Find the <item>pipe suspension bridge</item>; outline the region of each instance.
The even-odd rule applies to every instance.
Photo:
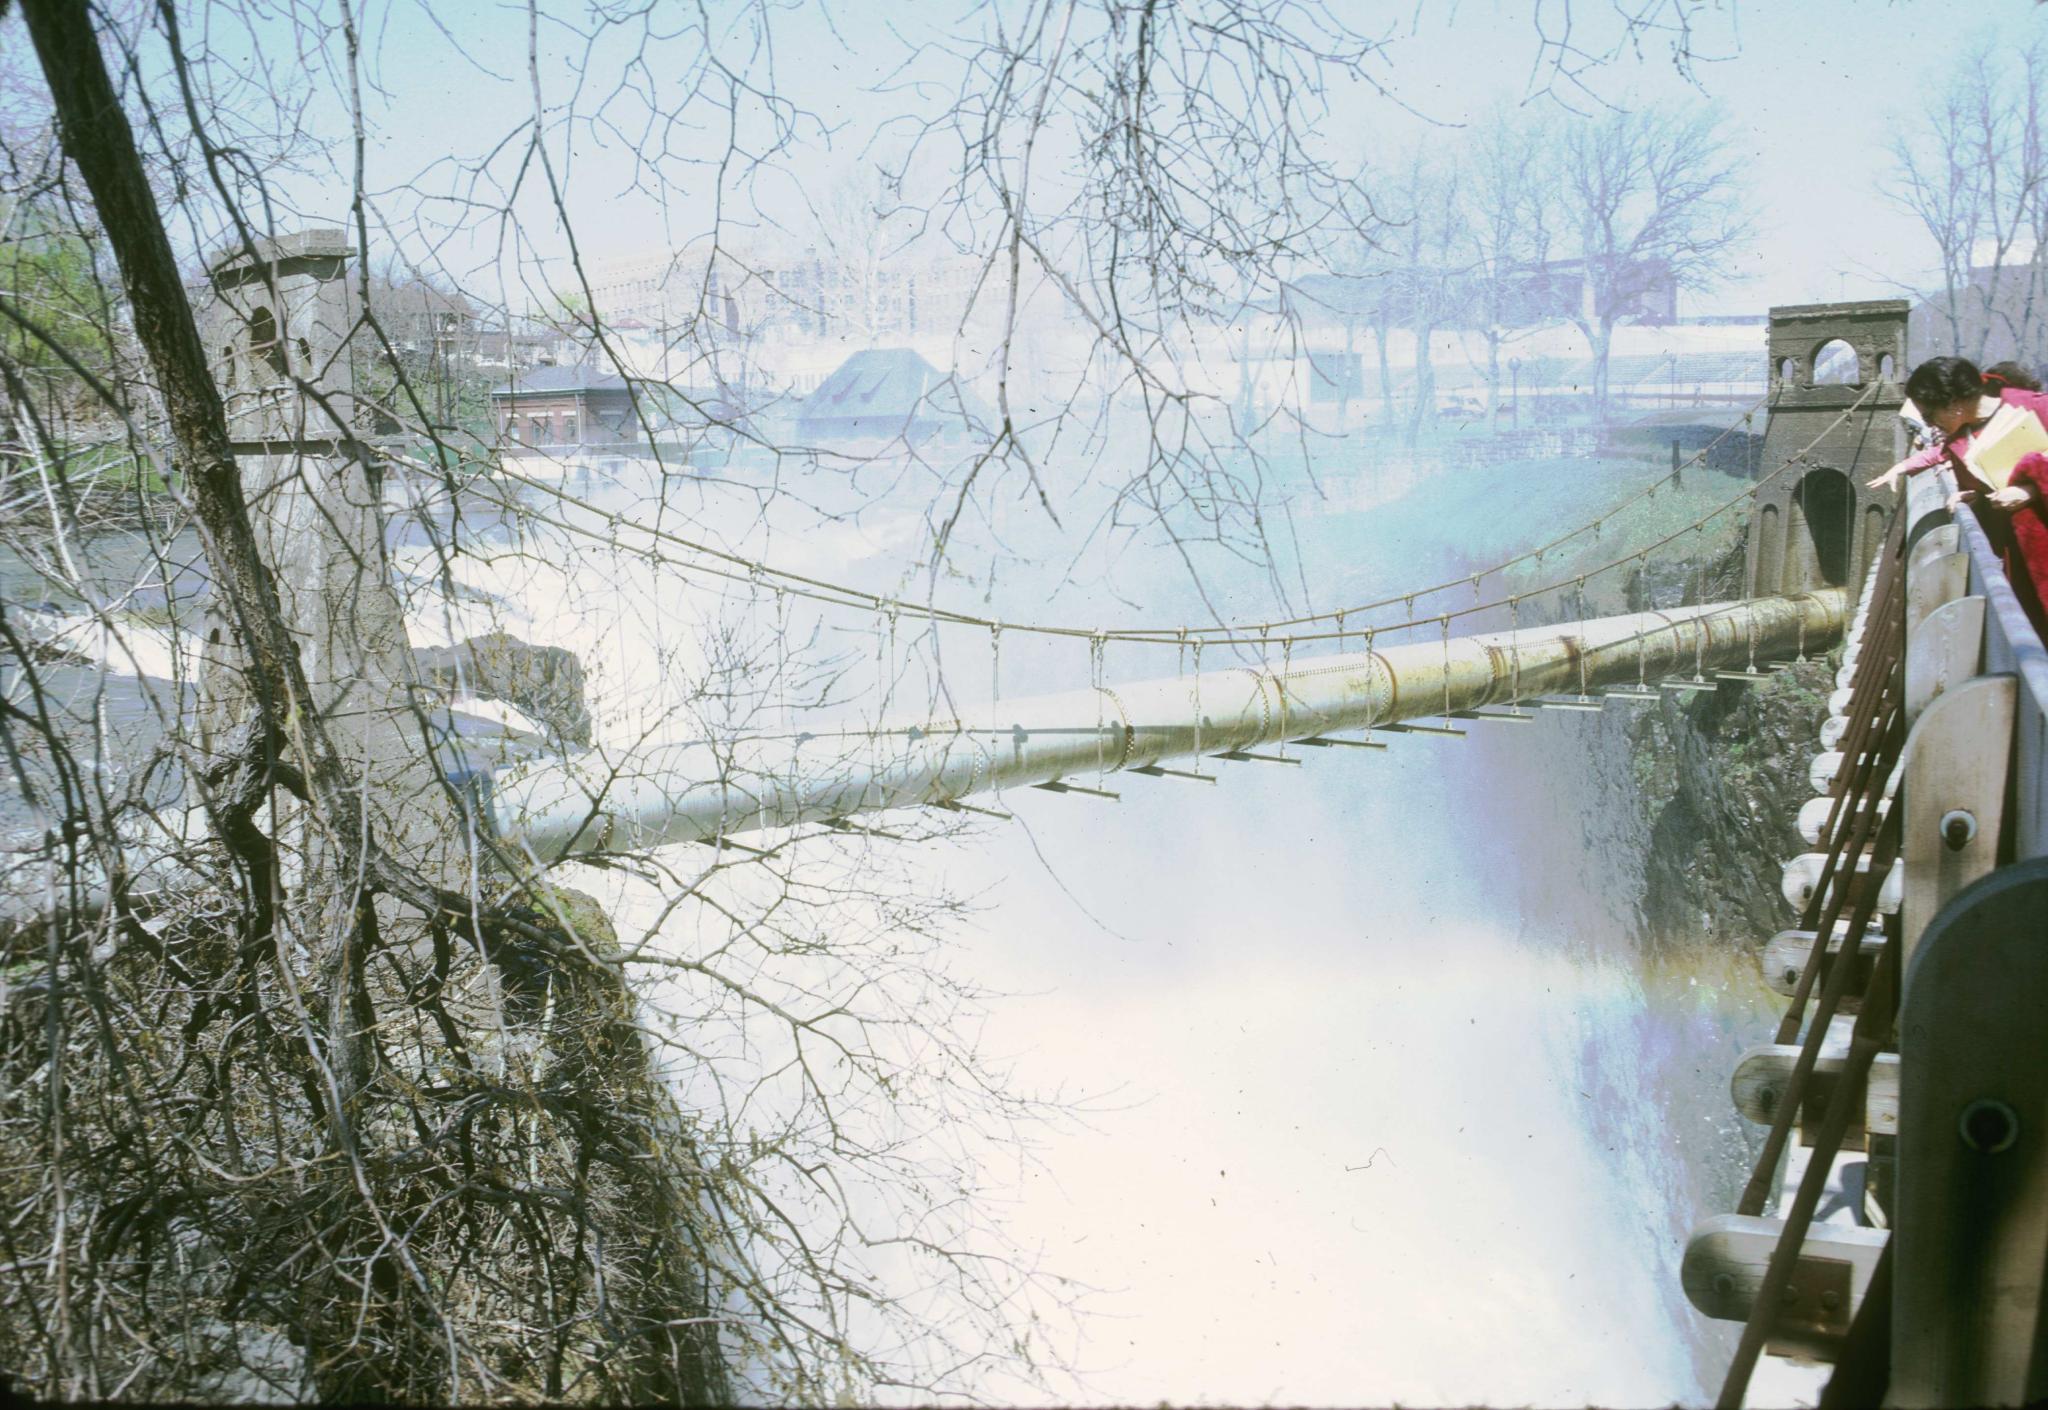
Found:
[[[1790,1001],[1774,1043],[1748,1053],[1730,1079],[1736,1109],[1768,1130],[1737,1210],[1700,1225],[1684,1254],[1683,1287],[1702,1314],[1743,1324],[1720,1403],[1740,1406],[1756,1360],[1768,1351],[1836,1362],[1827,1404],[2023,1403],[2048,1396],[2048,1038],[2037,1018],[2048,983],[2048,659],[1971,517],[1950,518],[1931,475],[1904,506],[1864,481],[1896,458],[1906,305],[1896,302],[1774,309],[1763,473],[1715,513],[1747,516],[1746,598],[1522,628],[1524,604],[1583,590],[1586,573],[1493,601],[1418,613],[1414,604],[1543,556],[1563,539],[1468,577],[1365,604],[1252,625],[1086,627],[994,619],[892,600],[612,517],[607,532],[642,536],[684,571],[889,619],[905,615],[1003,636],[1029,633],[1087,641],[1094,667],[1088,689],[1002,700],[855,729],[757,734],[448,772],[498,856],[513,864],[686,842],[742,847],[735,835],[808,822],[866,831],[887,810],[925,807],[1001,814],[1002,790],[1028,788],[1113,797],[1130,777],[1177,786],[1215,781],[1209,760],[1297,763],[1321,750],[1386,747],[1389,736],[1509,725],[1542,710],[1573,710],[1762,678],[1775,663],[1842,649],[1844,662],[1813,774],[1820,796],[1800,816],[1814,852],[1788,860],[1782,885],[1801,922],[1760,945],[1766,976]],[[183,881],[183,857],[210,824],[198,809],[125,836],[119,874],[71,882],[83,906]],[[337,445],[270,406],[250,453],[334,458]],[[1134,680],[1104,679],[1101,647],[1111,641],[1175,650],[1179,670]],[[26,860],[0,875],[0,922],[45,910],[49,879]],[[279,252],[269,285],[306,284],[316,305],[343,261]],[[1815,382],[1816,355],[1846,341],[1867,375],[1846,385]],[[1593,570],[1619,571],[1669,547],[1691,526]],[[1261,664],[1203,667],[1202,654],[1249,647]],[[1464,629],[1482,611],[1509,615],[1507,631]],[[1852,1218],[1816,1218],[1830,1188]],[[1570,535],[1594,534],[1619,505]]]
[[[1737,1408],[1764,1353],[1835,1364],[1822,1405],[2025,1404],[2048,1396],[2048,1037],[2038,1017],[2048,990],[2048,657],[1972,516],[1949,514],[1947,474],[1922,476],[1904,504],[1864,482],[1899,456],[1906,304],[1886,302],[1773,309],[1767,472],[1748,492],[1747,600],[1453,637],[1451,610],[1394,624],[1439,627],[1439,640],[1346,652],[1358,616],[1397,599],[1257,627],[1123,631],[1118,639],[1195,646],[1195,672],[1009,702],[845,734],[674,746],[629,772],[595,759],[525,766],[476,781],[484,825],[535,857],[690,840],[722,845],[735,832],[919,806],[979,809],[963,800],[1017,785],[1110,796],[1118,775],[1209,781],[1203,760],[1298,762],[1302,750],[1384,746],[1384,735],[1529,719],[1535,709],[1601,709],[1605,700],[1758,679],[1771,664],[1845,648],[1799,828],[1816,850],[1787,860],[1781,888],[1800,921],[1759,946],[1766,979],[1789,999],[1774,1042],[1746,1053],[1731,1076],[1731,1100],[1766,1136],[1736,1211],[1701,1223],[1683,1254],[1682,1284],[1701,1314],[1743,1325],[1718,1403]],[[1268,659],[1278,632],[1283,664],[1201,672],[1202,645],[1248,643]],[[1841,341],[1871,375],[1847,385],[1815,382],[1816,358]],[[1336,653],[1292,659],[1303,641],[1338,643]],[[847,590],[806,582],[802,590],[854,602]]]

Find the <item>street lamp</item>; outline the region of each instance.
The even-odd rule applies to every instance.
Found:
[[[1511,401],[1513,409],[1513,426],[1515,430],[1519,431],[1519,373],[1520,359],[1512,356],[1509,360],[1511,375]]]

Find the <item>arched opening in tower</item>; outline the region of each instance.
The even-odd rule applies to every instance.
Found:
[[[1791,499],[1791,521],[1786,538],[1782,591],[1797,592],[1823,586],[1846,586],[1850,580],[1854,497],[1848,477],[1834,469],[1818,468],[1807,471]]]
[[[268,308],[259,306],[248,317],[248,339],[252,358],[266,366],[277,379],[288,377],[287,361],[276,320]]]

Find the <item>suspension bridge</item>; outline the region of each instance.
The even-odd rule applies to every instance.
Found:
[[[1584,591],[1584,580],[1455,609],[1368,625],[1393,599],[1251,627],[1128,628],[1116,639],[1175,647],[1175,674],[1114,684],[1100,678],[1104,631],[964,619],[976,628],[1086,636],[1096,671],[1089,688],[837,734],[676,745],[628,770],[600,758],[524,766],[472,780],[484,827],[535,857],[690,840],[743,847],[732,835],[811,820],[857,829],[856,817],[914,806],[1001,812],[967,799],[1017,786],[1114,798],[1121,778],[1213,784],[1213,760],[1294,765],[1318,749],[1383,747],[1402,734],[1505,726],[1546,710],[1575,710],[1758,679],[1784,662],[1843,648],[1798,827],[1815,850],[1787,859],[1780,887],[1799,922],[1759,945],[1766,980],[1789,1000],[1773,1043],[1746,1053],[1730,1076],[1731,1101],[1765,1136],[1736,1210],[1699,1225],[1683,1254],[1682,1286],[1701,1315],[1742,1324],[1718,1403],[1740,1407],[1760,1355],[1834,1363],[1823,1405],[2022,1404],[2048,1397],[2048,1142],[2048,1043],[2037,1017],[2048,982],[2048,659],[1974,517],[1947,511],[1948,474],[1919,476],[1902,504],[1864,482],[1899,457],[1907,304],[1888,301],[1773,310],[1763,475],[1737,499],[1747,517],[1746,600],[1456,636],[1453,621],[1549,592]],[[1817,383],[1815,361],[1831,345],[1848,344],[1864,377]],[[836,585],[802,581],[789,588],[881,612],[896,606]],[[1251,647],[1261,664],[1204,672],[1200,656],[1225,644]],[[1373,637],[1435,625],[1438,637],[1375,648]],[[765,565],[728,565],[757,581]]]
[[[1194,671],[1006,703],[837,736],[752,741],[744,749],[685,744],[630,778],[586,760],[495,774],[477,794],[489,827],[538,856],[690,839],[723,846],[732,833],[909,807],[971,807],[963,799],[1017,785],[1113,798],[1116,777],[1213,782],[1204,760],[1293,764],[1316,748],[1379,748],[1406,731],[1454,732],[1759,677],[1785,661],[1843,648],[1798,827],[1814,850],[1787,859],[1780,888],[1799,920],[1758,947],[1766,981],[1788,999],[1774,1042],[1746,1052],[1730,1075],[1730,1101],[1765,1137],[1735,1211],[1702,1222],[1682,1256],[1683,1289],[1701,1315],[1742,1325],[1718,1404],[1739,1407],[1762,1354],[1834,1364],[1822,1405],[2026,1404],[2048,1397],[2048,1142],[2048,1042],[2037,1017],[2048,990],[2048,658],[1975,517],[1947,509],[1948,472],[1918,477],[1901,503],[1864,482],[1899,457],[1906,304],[1883,302],[1774,309],[1764,474],[1748,492],[1747,600],[1454,637],[1453,618],[1521,599],[1405,616],[1393,630],[1438,626],[1439,638],[1374,649],[1355,619],[1392,601],[1247,628],[1132,630],[1122,638],[1194,648]],[[1846,342],[1867,378],[1816,383],[1822,349]],[[1201,647],[1252,645],[1266,665],[1203,673]],[[1294,660],[1308,642],[1341,649]]]
[[[2048,660],[1970,515],[1949,516],[1938,476],[1923,476],[1905,502],[1864,482],[1897,458],[1906,304],[1889,301],[1773,310],[1761,473],[1704,517],[1651,544],[1518,593],[1482,591],[1572,541],[1592,542],[1626,502],[1546,545],[1454,581],[1274,622],[1100,626],[1000,619],[896,600],[687,539],[671,527],[602,515],[598,527],[689,574],[844,611],[986,634],[992,658],[1021,635],[1071,639],[1090,653],[1087,689],[1003,698],[855,727],[754,733],[497,765],[443,761],[480,834],[506,858],[536,861],[689,842],[751,850],[748,834],[803,824],[880,833],[891,810],[930,808],[1005,816],[1004,791],[1028,788],[1109,800],[1129,786],[1216,787],[1216,763],[1295,765],[1332,749],[1383,749],[1404,735],[1512,727],[1545,711],[1580,711],[1762,679],[1785,662],[1842,650],[1840,685],[1816,737],[1815,802],[1800,814],[1812,852],[1788,859],[1781,884],[1799,923],[1759,944],[1766,979],[1789,999],[1775,1042],[1746,1055],[1730,1077],[1735,1108],[1767,1131],[1737,1209],[1700,1225],[1684,1254],[1683,1288],[1702,1315],[1743,1324],[1720,1403],[1740,1405],[1757,1358],[1769,1352],[1836,1363],[1828,1404],[2022,1403],[2048,1394],[2041,1293],[2048,1256],[2048,1044],[2036,1020],[2048,963]],[[267,294],[266,328],[291,329],[310,364],[346,336],[345,242],[307,238],[273,248],[261,276],[216,281],[225,341],[250,337],[249,298]],[[1729,601],[1595,618],[1583,614],[1587,578],[1642,567],[1721,517],[1746,523],[1746,595]],[[327,407],[285,386],[231,400],[238,451],[320,473],[357,455]],[[199,811],[164,815],[129,837],[118,877],[68,878],[80,905],[183,882],[189,844],[210,826]],[[0,920],[39,914],[51,884],[26,864],[9,870]],[[1172,656],[1174,670],[1110,680],[1104,665],[1110,642]],[[327,700],[346,700],[360,664],[341,651],[308,667]],[[1837,341],[1851,346],[1859,372],[1846,382],[1816,382],[1817,355]],[[1710,447],[1637,495],[1676,484]],[[566,504],[554,521],[569,532],[592,531]]]

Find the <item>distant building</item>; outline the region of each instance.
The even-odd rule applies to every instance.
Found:
[[[1556,318],[1592,320],[1596,312],[1586,261],[1579,259],[1553,260],[1515,272],[1510,301],[1520,323],[1527,325]],[[1659,260],[1641,260],[1623,266],[1614,282],[1618,296],[1618,321],[1657,326],[1677,324],[1677,281],[1668,264]]]
[[[376,335],[364,334],[365,343],[380,355],[388,353],[411,359],[435,359],[444,365],[508,371],[576,362],[582,355],[575,338],[567,331],[535,320],[490,313],[463,295],[417,280],[395,284],[379,281],[372,284],[369,309],[376,322]]]
[[[470,301],[458,292],[441,289],[420,280],[394,284],[378,280],[372,282],[369,309],[381,334],[392,352],[422,358],[434,357],[444,362],[474,361],[478,314]]]
[[[562,452],[593,447],[613,449],[642,446],[666,439],[686,440],[729,422],[735,413],[730,397],[722,391],[674,387],[657,381],[629,380],[616,373],[585,365],[561,367],[537,367],[492,390],[490,395],[501,444],[508,452]]]
[[[1399,327],[1411,324],[1422,300],[1437,312],[1433,325],[1445,329],[1476,329],[1482,324],[1492,289],[1473,270],[1418,266],[1357,274],[1312,274],[1287,285],[1283,304],[1304,326]],[[1516,267],[1502,276],[1498,292],[1502,327],[1527,328],[1560,321],[1594,317],[1593,293],[1583,259],[1564,259]],[[1667,263],[1646,259],[1628,264],[1616,282],[1621,292],[1620,321],[1664,327],[1677,323],[1677,282]]]
[[[591,290],[608,327],[635,318],[670,333],[690,326],[700,338],[759,338],[778,335],[820,339],[841,336],[903,340],[946,334],[959,326],[983,281],[980,262],[963,256],[914,253],[870,233],[843,246],[722,248],[714,259],[707,251],[650,250],[594,263]]]
[[[479,329],[473,334],[474,362],[479,369],[509,371],[556,365],[573,360],[573,346],[564,334],[552,329],[519,330],[496,327]]]
[[[986,411],[959,379],[939,371],[911,348],[868,349],[851,355],[797,406],[796,414],[797,437],[809,441],[887,439],[915,443],[934,437],[949,438],[964,437],[989,421]]]
[[[1909,366],[1935,355],[1961,355],[1985,366],[2013,358],[2039,371],[2048,359],[2048,265],[2034,262],[2031,249],[2010,250],[2002,263],[1973,265],[1965,282],[1951,296],[1942,289],[1915,303],[1909,315],[1908,350]]]

